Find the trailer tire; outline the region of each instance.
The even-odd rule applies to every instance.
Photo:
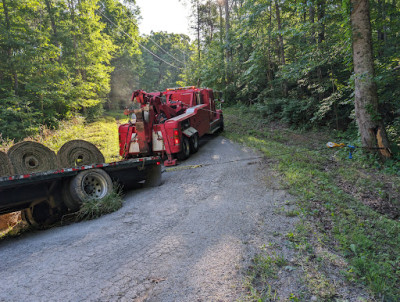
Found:
[[[62,191],[62,198],[64,205],[70,210],[68,211],[74,212],[78,210],[79,210],[81,204],[79,202],[75,202],[72,197],[70,191],[70,185],[71,181],[70,180],[66,180],[63,186]]]
[[[177,154],[177,158],[180,160],[186,160],[190,155],[190,146],[189,139],[185,136],[183,136],[182,141],[182,150]]]
[[[144,187],[156,187],[161,185],[161,165],[156,165],[148,167],[147,167],[145,171],[146,171],[146,179],[144,185]]]
[[[196,153],[199,149],[199,137],[197,133],[195,133],[195,134],[191,136],[190,141],[190,151],[192,154]]]
[[[113,188],[112,178],[104,171],[100,169],[92,169],[90,170],[81,171],[78,175],[71,179],[69,186],[70,200],[75,207],[80,207],[83,203],[89,199],[102,199],[111,193]]]

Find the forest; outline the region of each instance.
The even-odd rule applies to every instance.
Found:
[[[191,7],[191,29],[196,38],[193,42],[188,36],[163,32],[140,36],[137,30],[141,12],[134,1],[102,0],[2,0],[0,4],[0,126],[2,139],[20,140],[39,131],[42,126],[54,128],[63,120],[79,113],[93,120],[105,110],[122,108],[127,104],[131,92],[135,89],[154,91],[176,86],[199,85],[222,91],[227,105],[241,105],[264,116],[269,121],[280,121],[294,128],[301,129],[321,128],[345,134],[359,140],[354,102],[356,78],[363,82],[366,75],[354,73],[351,15],[358,1],[315,0],[307,1],[250,0],[181,0]],[[400,88],[397,84],[400,76],[399,53],[400,11],[396,0],[375,0],[369,2],[369,18],[371,25],[374,72],[372,82],[377,88],[377,108],[370,110],[371,119],[383,124],[393,148],[399,143],[400,121]]]
[[[104,109],[115,109],[128,104],[131,93],[134,89],[161,90],[168,86],[176,86],[180,73],[162,60],[169,55],[189,58],[191,52],[190,37],[175,34],[155,33],[149,37],[140,37],[138,31],[139,10],[132,1],[125,1],[123,5],[117,0],[91,0],[83,1],[69,0],[65,1],[55,0],[21,0],[15,1],[5,0],[0,3],[0,126],[1,138],[19,140],[39,132],[42,126],[56,129],[60,122],[78,114],[85,116],[90,121],[101,115]],[[143,52],[144,47],[150,52]]]

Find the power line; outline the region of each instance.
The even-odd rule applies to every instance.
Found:
[[[166,61],[158,56],[148,49],[143,45],[132,37],[111,20],[104,14],[100,11],[98,12],[105,18],[118,29],[141,47],[158,59],[170,66],[179,70],[182,70],[182,68],[176,66]]]
[[[181,64],[185,65],[185,63],[181,61],[167,51],[165,50],[156,42],[149,36],[146,37],[148,38],[158,47],[165,53],[175,60],[176,61],[180,63]]]

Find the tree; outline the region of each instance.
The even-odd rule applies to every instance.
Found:
[[[389,158],[391,155],[389,149],[389,143],[383,123],[379,113],[377,89],[374,79],[374,70],[372,46],[372,39],[369,8],[369,0],[351,0],[351,19],[353,54],[353,58],[355,78],[355,104],[356,120],[360,133],[363,146],[373,149],[378,147],[381,148],[380,153],[383,158]]]

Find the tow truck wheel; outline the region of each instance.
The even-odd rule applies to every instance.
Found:
[[[182,141],[182,150],[177,154],[177,158],[180,160],[184,160],[188,158],[189,158],[190,154],[190,146],[189,139],[185,136],[183,136]]]
[[[113,184],[110,176],[104,171],[100,169],[94,169],[82,171],[71,180],[69,187],[70,198],[67,202],[71,202],[73,206],[71,209],[75,209],[80,207],[82,203],[88,200],[93,199],[102,199],[108,195],[112,192]]]
[[[197,133],[193,135],[190,139],[190,151],[192,154],[197,152],[199,149],[199,137]]]
[[[222,115],[221,117],[220,120],[221,118],[219,129],[218,128],[218,133],[220,133],[224,131],[224,120]]]

